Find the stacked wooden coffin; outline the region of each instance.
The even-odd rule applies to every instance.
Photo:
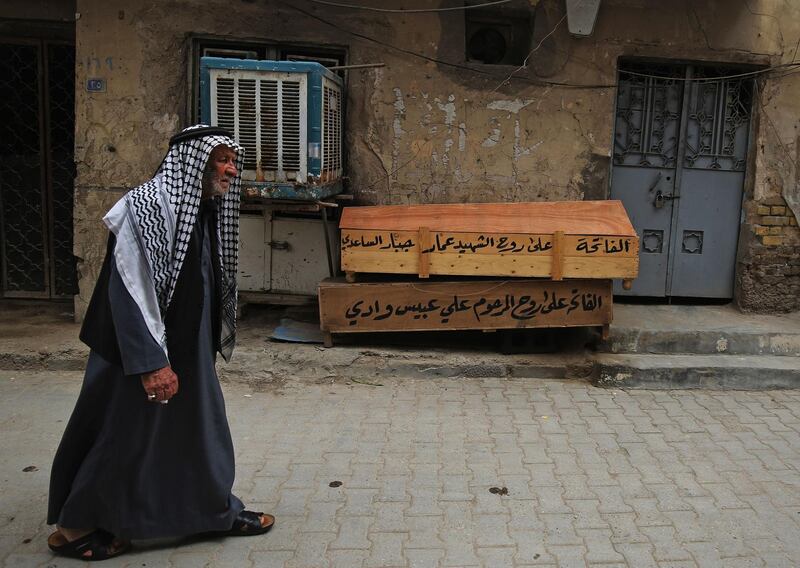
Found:
[[[328,344],[332,334],[353,332],[445,330],[588,326],[602,326],[606,333],[612,317],[612,279],[622,279],[625,286],[638,274],[638,238],[620,201],[564,202],[347,207],[341,215],[341,264],[347,278],[324,280],[319,287],[321,325]]]

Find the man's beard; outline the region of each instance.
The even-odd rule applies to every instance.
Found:
[[[231,184],[229,178],[216,175],[217,174],[204,174],[202,181],[202,196],[206,198],[222,196],[227,192]],[[223,180],[227,180],[228,184],[223,186],[222,182]]]

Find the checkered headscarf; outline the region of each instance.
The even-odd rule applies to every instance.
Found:
[[[228,146],[236,152],[236,167],[242,172],[244,150],[232,139],[222,135],[212,134],[175,143],[169,149],[155,177],[130,191],[109,213],[104,220],[117,237],[115,255],[119,272],[129,291],[140,306],[151,333],[166,351],[166,340],[163,320],[172,299],[198,214],[202,191],[202,178],[212,150],[219,145]],[[221,279],[221,353],[227,362],[232,354],[235,341],[238,252],[238,226],[241,179],[237,176],[224,196],[216,197],[218,209],[217,237]],[[196,125],[183,130],[187,132],[207,125]]]

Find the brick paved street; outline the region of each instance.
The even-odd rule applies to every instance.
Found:
[[[328,567],[543,566],[652,567],[790,567],[800,565],[800,392],[604,391],[580,382],[527,379],[375,379],[373,384],[290,382],[279,389],[258,393],[241,384],[226,385],[225,391],[238,459],[236,491],[250,507],[277,514],[277,527],[265,537],[145,545],[105,566],[201,566]],[[50,556],[44,543],[50,528],[43,524],[50,461],[79,387],[79,373],[30,373],[1,371],[0,375],[1,473],[0,559],[9,567],[79,565]]]

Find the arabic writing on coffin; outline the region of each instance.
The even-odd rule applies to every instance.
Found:
[[[558,312],[568,315],[574,312],[592,312],[601,308],[603,304],[603,296],[589,292],[582,292],[578,289],[572,289],[569,294],[561,294],[554,291],[543,291],[540,297],[529,294],[518,295],[506,294],[499,296],[485,296],[461,298],[457,295],[452,296],[452,301],[434,297],[411,303],[399,303],[395,304],[377,299],[358,299],[345,308],[345,318],[350,326],[356,326],[361,320],[378,321],[401,318],[420,319],[438,319],[439,323],[446,324],[455,316],[460,314],[475,322],[481,322],[483,318],[509,317],[514,320],[523,321]]]

